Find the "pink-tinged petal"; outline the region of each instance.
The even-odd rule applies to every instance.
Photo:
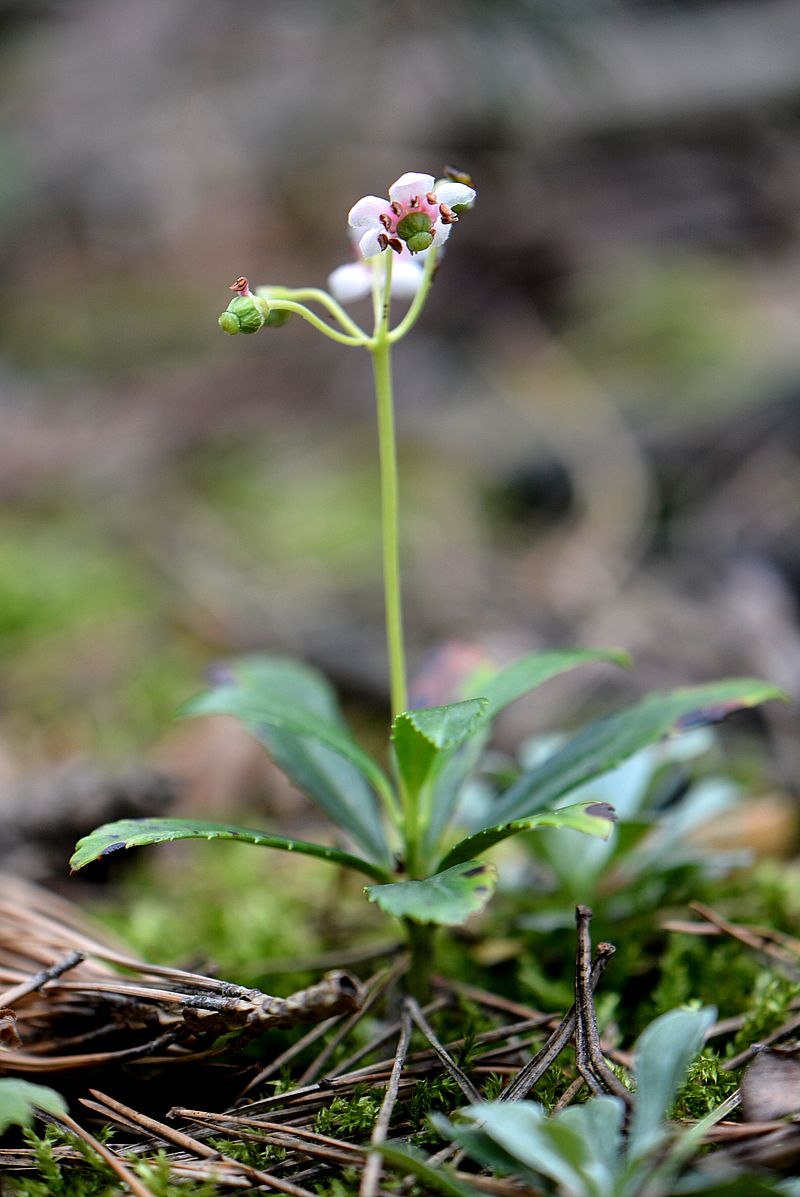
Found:
[[[407,204],[415,196],[423,197],[429,192],[433,190],[435,180],[433,176],[428,174],[406,173],[393,183],[389,190],[389,196],[391,200],[403,204]]]
[[[365,297],[370,293],[372,286],[372,270],[363,262],[345,264],[337,268],[328,277],[328,289],[340,303],[348,303],[355,302]]]
[[[437,221],[433,227],[433,240],[431,248],[435,248],[441,246],[449,237],[451,231],[452,225],[444,225],[441,221]]]
[[[435,192],[438,203],[443,203],[452,208],[461,205],[472,205],[476,198],[476,191],[472,188],[456,182],[446,181],[436,185]]]
[[[367,258],[375,256],[381,253],[382,249],[379,238],[386,233],[382,225],[377,228],[372,228],[368,229],[359,242],[359,249],[363,257]]]
[[[406,260],[401,256],[396,256],[393,265],[391,288],[392,296],[399,299],[411,299],[417,294],[423,278],[423,269],[414,261]]]
[[[381,214],[386,213],[392,215],[387,200],[374,196],[366,196],[359,200],[351,209],[348,216],[348,224],[355,229],[366,229],[378,224]]]

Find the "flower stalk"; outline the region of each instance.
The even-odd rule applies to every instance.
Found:
[[[237,293],[219,322],[227,333],[254,332],[263,327],[276,327],[294,314],[340,345],[367,349],[371,355],[376,405],[380,469],[382,550],[386,636],[389,662],[391,706],[393,719],[408,708],[401,586],[398,473],[391,355],[392,346],[413,328],[423,309],[433,279],[439,247],[445,243],[461,211],[473,205],[475,190],[459,182],[446,179],[436,183],[431,175],[405,174],[390,187],[388,200],[369,195],[358,201],[349,212],[349,225],[358,261],[335,269],[329,280],[330,292],[315,288],[259,287],[252,293],[247,279],[241,276],[230,288]],[[407,867],[413,874],[418,840],[417,801],[403,799]],[[352,319],[339,303],[366,297],[371,291],[375,326],[371,336]],[[392,296],[412,301],[407,312],[394,329],[389,326]],[[309,302],[323,309],[324,317],[309,308]]]

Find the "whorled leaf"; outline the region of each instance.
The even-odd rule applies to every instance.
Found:
[[[357,871],[376,880],[383,881],[389,876],[388,872],[371,862],[336,848],[229,824],[205,820],[153,817],[138,819],[125,819],[100,826],[79,841],[70,861],[71,872],[75,872],[90,863],[121,850],[185,839],[230,840],[311,856]]]
[[[494,892],[497,876],[494,866],[483,861],[469,860],[421,880],[410,880],[366,887],[365,891],[370,901],[375,902],[384,912],[397,918],[409,918],[416,922],[448,926],[460,925],[484,908]]]
[[[531,654],[488,676],[485,664],[477,670],[474,682],[466,681],[462,692],[484,696],[486,706],[468,741],[447,758],[436,777],[434,794],[423,828],[424,849],[428,853],[434,853],[456,809],[464,782],[476,767],[490,737],[492,720],[508,705],[552,679],[581,665],[604,662],[625,666],[630,663],[628,656],[619,650],[560,650]]]
[[[399,772],[408,791],[413,795],[417,795],[428,779],[436,763],[457,749],[469,739],[477,727],[488,706],[487,700],[480,698],[437,707],[416,709],[399,714],[393,722],[391,735]]]
[[[528,655],[503,668],[492,677],[481,681],[480,693],[487,701],[486,718],[492,719],[507,706],[551,679],[583,664],[604,662],[626,667],[631,663],[629,655],[621,650],[588,649],[584,650],[557,650]]]
[[[219,671],[219,685],[187,703],[179,715],[229,714],[241,720],[295,785],[374,860],[388,863],[390,855],[380,814],[373,790],[391,807],[395,799],[389,781],[376,762],[356,744],[341,717],[334,692],[322,674],[298,661],[266,656],[254,656],[235,661]]]
[[[771,699],[786,700],[786,695],[778,688],[761,680],[744,678],[728,680],[649,696],[629,707],[589,723],[540,766],[525,773],[505,791],[494,806],[492,822],[518,820],[550,805],[570,791],[615,767],[642,748],[661,739],[704,724],[721,720],[734,711],[753,707]]]
[[[495,844],[520,833],[543,828],[556,828],[573,830],[602,839],[608,839],[616,819],[613,807],[604,802],[584,802],[486,828],[456,844],[439,863],[439,868],[446,869],[485,851]]]

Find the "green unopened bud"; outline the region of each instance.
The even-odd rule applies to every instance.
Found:
[[[399,238],[405,242],[411,253],[421,252],[429,248],[433,241],[433,236],[431,232],[432,221],[429,214],[421,212],[410,212],[399,221],[396,231]]]
[[[264,301],[249,295],[237,295],[228,305],[227,314],[235,316],[239,323],[238,331],[247,334],[251,334],[256,332],[265,324]],[[224,331],[231,331],[227,327]]]
[[[235,335],[241,331],[240,322],[235,313],[226,310],[219,316],[218,321],[220,328],[225,332],[231,335]]]

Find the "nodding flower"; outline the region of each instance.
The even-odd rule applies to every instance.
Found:
[[[448,239],[453,224],[458,220],[459,212],[472,207],[476,197],[475,189],[464,184],[447,179],[436,182],[431,174],[405,173],[389,189],[389,200],[369,195],[359,200],[350,211],[348,221],[358,237],[359,247],[364,258],[370,258],[390,248],[398,254],[406,247],[413,255],[441,245]]]

